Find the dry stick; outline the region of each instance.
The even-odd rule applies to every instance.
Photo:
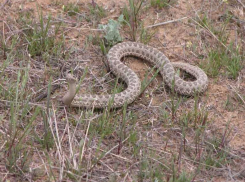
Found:
[[[221,44],[224,48],[232,54],[234,55],[234,54],[224,43],[220,41],[214,33],[210,30],[208,26],[204,24],[203,27],[201,24],[191,17],[190,18],[191,20],[201,27],[207,29],[212,36]],[[197,12],[193,7],[192,4],[190,4],[192,8],[195,12],[199,20],[200,20],[200,18]]]
[[[35,149],[39,156],[44,166],[47,176],[50,178],[50,173],[49,175],[48,169],[46,163],[43,159],[38,149],[35,147]]]
[[[243,4],[240,0],[236,0],[244,7],[242,8],[245,8],[245,4]]]
[[[245,157],[244,159],[242,156],[239,156],[222,148],[221,147],[217,147],[217,148],[230,155],[239,159],[243,161],[245,161]],[[217,153],[217,151],[214,146],[214,145],[207,141],[203,141],[206,143],[212,146],[216,153]]]
[[[126,169],[126,173],[127,172],[123,180],[123,182],[125,182],[128,175],[130,169],[134,166],[140,163],[141,162],[136,162],[134,163]],[[132,179],[130,177],[128,178]],[[129,180],[128,179],[128,181],[129,181]],[[131,181],[132,181],[133,180],[131,180]]]
[[[227,169],[223,167],[223,168],[214,167],[210,165],[205,164],[207,163],[203,163],[193,160],[194,159],[189,159],[185,157],[182,158],[185,160],[190,161],[194,163],[199,164],[203,166],[208,167],[214,169],[218,171],[226,170]]]
[[[74,154],[72,146],[72,139],[70,135],[69,124],[68,116],[67,115],[66,108],[64,107],[65,118],[66,118],[67,131],[69,143],[70,154],[70,158],[71,158],[75,155]],[[76,170],[77,164],[75,160],[74,161],[73,159],[73,163],[75,167]]]
[[[89,172],[97,165],[99,161],[110,153],[112,153],[110,152],[119,146],[119,144],[118,144],[113,147],[107,152],[96,161],[96,163],[87,171]],[[123,140],[121,144],[122,144],[129,139],[130,136],[129,136],[124,140]]]
[[[32,180],[28,178],[27,174],[25,173],[24,172],[17,164],[16,166],[20,172],[21,174],[22,172],[22,174],[25,178],[26,179],[30,182],[32,181]],[[8,181],[7,179],[6,181]]]
[[[58,152],[60,159],[59,158],[60,162],[60,167],[61,165],[60,170],[59,177],[60,181],[62,181],[64,166],[64,157],[63,153],[64,153],[62,150],[61,141],[59,137],[59,132],[57,123],[57,119],[56,118],[54,105],[52,103],[53,116],[54,117],[52,117],[54,121],[56,134],[58,146],[59,148],[58,147]],[[51,128],[52,130],[52,127]]]
[[[151,159],[160,164],[169,170],[171,170],[167,165],[154,158],[150,157],[148,158]]]
[[[38,102],[47,97],[48,95],[48,94],[47,90],[43,90],[45,91],[41,93],[36,96],[32,101],[34,102]],[[51,87],[50,94],[53,94],[56,90],[60,88],[60,85],[54,85]]]
[[[181,164],[182,160],[181,162],[182,157],[183,147],[183,140],[184,140],[186,139],[181,139],[181,142],[179,150],[178,163],[178,171],[180,174],[181,168]],[[181,136],[183,137],[182,134]]]
[[[58,130],[56,125],[55,127],[55,129],[57,129],[55,133],[54,130],[52,126],[52,122],[53,116],[52,116],[48,118],[48,122],[52,136],[53,136],[57,150],[58,155],[60,162],[62,158],[61,155],[62,152],[61,147],[59,140],[59,136],[58,135],[59,131]],[[56,124],[57,125],[56,121],[55,122],[55,126]],[[57,140],[56,138],[57,136]]]
[[[96,31],[101,31],[101,32],[104,30],[100,29],[94,29],[87,27],[89,28],[82,28],[74,27],[60,26],[63,28],[70,29],[83,30]]]
[[[70,174],[79,178],[83,177],[77,174],[75,173],[77,172],[73,172],[68,170],[64,170],[65,173]],[[50,165],[51,168],[53,169],[57,169],[58,171],[59,167],[54,166]]]
[[[229,85],[231,88],[237,95],[241,100],[245,106],[245,102],[243,98],[232,85],[229,84]]]
[[[82,149],[81,158],[80,162],[82,165],[82,162],[84,154],[85,147],[88,134],[88,133],[90,126],[91,120],[89,120],[89,121],[86,132],[84,142]]]
[[[207,27],[204,23],[204,26],[203,26],[195,20],[192,18],[191,19],[191,20],[201,27],[207,29],[212,36],[223,46],[227,49],[225,50],[227,50],[232,53],[228,47],[222,42],[218,39],[216,35],[208,28],[210,27]],[[198,17],[199,19],[201,18],[199,17]]]
[[[240,171],[233,175],[233,177],[243,176],[243,174],[245,171],[245,165]],[[245,177],[245,176],[244,175],[244,177]]]
[[[14,101],[4,100],[0,100],[0,107],[5,107],[9,108],[11,103],[15,102]],[[34,106],[38,106],[44,109],[46,109],[46,105],[43,104],[45,103],[37,104],[32,102],[28,102],[29,105]],[[22,102],[21,102],[16,102],[14,103],[23,104]]]
[[[171,20],[169,21],[156,24],[148,26],[145,28],[150,28],[158,26],[164,25],[175,22],[180,21],[187,18],[188,17],[183,17],[183,18]]]
[[[118,158],[130,163],[132,163],[132,161],[131,160],[116,154],[112,153],[111,154],[111,155]],[[99,149],[100,151],[105,152],[105,150]]]

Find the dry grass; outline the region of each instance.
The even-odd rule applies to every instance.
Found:
[[[12,181],[174,181],[244,181],[245,177],[245,134],[245,101],[245,67],[244,56],[245,20],[243,2],[236,0],[226,2],[217,0],[204,1],[178,0],[163,6],[151,5],[151,1],[138,1],[140,5],[139,12],[135,13],[133,5],[125,10],[123,2],[101,1],[79,1],[66,3],[62,1],[40,1],[32,2],[21,0],[17,3],[7,0],[0,5],[0,114],[1,123],[0,132],[0,179]],[[72,71],[80,81],[81,92],[97,93],[101,94],[119,92],[125,89],[125,84],[108,72],[105,53],[108,48],[102,31],[98,30],[98,24],[106,24],[109,19],[117,19],[122,12],[127,15],[120,31],[123,38],[144,42],[161,50],[173,61],[181,60],[203,67],[210,79],[209,89],[203,94],[188,98],[176,94],[162,84],[162,80],[148,64],[136,58],[125,58],[123,62],[134,69],[148,87],[134,103],[119,109],[108,109],[100,110],[67,108],[57,101],[67,88],[64,77],[66,71]],[[172,19],[180,20],[172,23]],[[151,26],[159,23],[159,26]]]

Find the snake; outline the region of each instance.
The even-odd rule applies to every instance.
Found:
[[[201,68],[186,63],[180,62],[171,62],[162,52],[155,48],[141,43],[135,42],[123,42],[115,45],[108,51],[107,58],[109,67],[112,73],[116,76],[122,79],[126,84],[127,88],[121,92],[112,94],[82,94],[80,95],[76,93],[77,88],[76,79],[71,74],[67,74],[66,79],[69,86],[68,90],[61,100],[65,105],[73,107],[98,108],[105,108],[109,106],[112,108],[117,108],[121,107],[125,104],[131,104],[141,93],[141,81],[135,72],[120,61],[124,56],[131,56],[138,57],[149,62],[157,68],[163,78],[164,82],[171,88],[174,88],[174,91],[181,95],[189,96],[193,96],[196,94],[203,93],[207,89],[208,85],[208,78],[205,72]],[[176,73],[175,68],[180,69],[188,73],[193,76],[196,80],[188,81],[184,80]]]

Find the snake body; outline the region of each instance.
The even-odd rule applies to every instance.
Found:
[[[69,84],[69,89],[65,96],[61,99],[65,104],[74,107],[87,107],[104,108],[109,105],[113,108],[122,107],[125,103],[129,104],[133,102],[139,95],[141,90],[141,82],[135,72],[125,65],[120,61],[122,57],[127,56],[136,56],[148,61],[157,67],[164,80],[167,85],[171,88],[174,82],[174,90],[180,94],[190,96],[199,93],[203,92],[207,89],[208,83],[208,78],[204,71],[197,67],[184,63],[177,62],[171,63],[167,57],[160,51],[154,48],[140,43],[132,42],[124,42],[116,45],[112,47],[109,51],[107,55],[108,59],[108,63],[111,71],[117,76],[127,83],[127,88],[123,91],[119,93],[113,94],[100,95],[92,94],[88,94],[76,95],[76,80],[70,75],[67,76],[67,81]],[[179,68],[194,76],[197,79],[193,81],[186,81],[179,77],[175,72],[174,67]]]

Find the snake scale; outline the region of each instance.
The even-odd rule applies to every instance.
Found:
[[[112,47],[109,51],[107,55],[109,67],[113,74],[114,74],[126,82],[127,88],[123,91],[119,93],[113,94],[100,95],[94,94],[88,94],[76,95],[76,79],[72,75],[68,74],[66,79],[69,85],[69,90],[62,99],[63,103],[64,103],[73,107],[85,107],[89,108],[93,107],[98,108],[106,108],[111,101],[111,107],[115,108],[122,107],[125,103],[129,104],[133,102],[139,95],[141,90],[141,82],[139,78],[134,71],[125,65],[120,61],[122,57],[127,56],[135,56],[143,59],[148,61],[157,67],[165,82],[170,88],[174,82],[174,90],[180,94],[190,96],[196,93],[200,93],[204,92],[207,88],[208,84],[208,78],[204,71],[198,67],[194,66],[184,63],[177,62],[171,63],[167,57],[160,51],[155,48],[140,43],[132,42],[124,42],[116,45]],[[193,81],[186,81],[179,77],[175,72],[174,67],[179,68],[194,76],[197,79]]]

